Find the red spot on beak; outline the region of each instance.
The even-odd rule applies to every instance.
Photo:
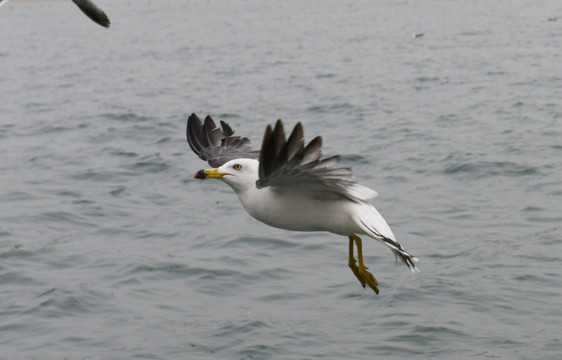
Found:
[[[199,171],[194,175],[194,179],[206,179],[207,176],[205,172],[203,171],[205,170],[201,170]]]

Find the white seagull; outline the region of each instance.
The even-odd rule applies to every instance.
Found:
[[[104,27],[108,28],[110,25],[110,21],[108,17],[103,10],[102,10],[95,4],[89,0],[72,0],[89,18],[98,24]],[[9,0],[0,0],[0,6],[6,3]]]
[[[187,120],[187,140],[192,150],[202,159],[208,162],[213,168],[198,171],[195,179],[220,179],[229,185],[236,193],[242,205],[251,216],[268,225],[283,229],[301,231],[326,231],[349,237],[349,252],[348,265],[363,286],[369,285],[378,295],[379,291],[377,281],[364,264],[362,252],[362,241],[359,235],[367,235],[384,244],[414,273],[417,269],[414,263],[419,260],[406,251],[396,240],[385,220],[367,200],[378,196],[375,191],[359,184],[353,179],[350,169],[338,165],[339,155],[321,159],[322,138],[318,136],[305,146],[301,122],[295,126],[290,136],[286,139],[282,123],[279,119],[273,128],[267,125],[261,151],[252,150],[248,138],[233,136],[234,132],[227,123],[221,121],[221,128],[217,127],[211,117],[207,116],[203,122],[193,113]],[[357,247],[358,266],[354,256],[354,243]]]

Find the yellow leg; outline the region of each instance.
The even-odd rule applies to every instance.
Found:
[[[348,264],[351,269],[356,277],[358,278],[361,283],[363,287],[365,287],[365,283],[359,275],[359,269],[356,263],[356,261],[354,257],[354,252],[353,248],[354,240],[350,235],[349,238],[349,255]]]
[[[379,292],[378,283],[374,276],[370,273],[364,265],[363,257],[362,252],[362,242],[361,238],[354,234],[349,236],[349,257],[348,264],[351,269],[364,288],[367,284],[378,294]],[[354,257],[353,245],[354,241],[357,247],[359,266],[357,266],[356,261]]]

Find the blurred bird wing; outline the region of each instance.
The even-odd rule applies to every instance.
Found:
[[[100,9],[96,4],[89,0],[72,0],[82,11],[85,14],[92,20],[98,24],[106,28],[110,26],[110,21],[108,17],[103,10]]]

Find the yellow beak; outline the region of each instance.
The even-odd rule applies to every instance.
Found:
[[[201,170],[196,173],[194,177],[196,179],[201,179],[203,180],[209,178],[215,178],[220,179],[224,177],[224,175],[227,175],[227,173],[220,172],[219,173],[218,168],[210,168],[212,169],[207,169]]]

